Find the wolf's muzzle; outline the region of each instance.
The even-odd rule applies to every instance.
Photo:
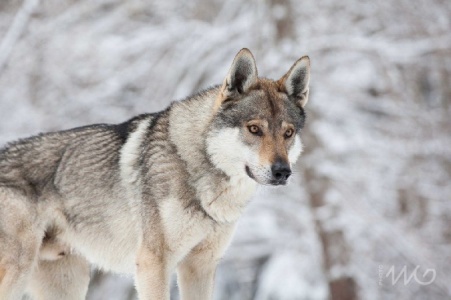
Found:
[[[272,165],[271,169],[272,173],[272,177],[271,184],[276,185],[285,185],[287,180],[292,173],[289,165],[285,162],[278,160]]]

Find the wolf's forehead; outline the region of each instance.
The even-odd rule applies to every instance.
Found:
[[[293,124],[298,129],[302,128],[305,119],[305,115],[303,110],[295,104],[295,103],[287,94],[284,85],[279,82],[263,78],[258,80],[257,84],[252,89],[249,95],[249,101],[248,105],[256,117],[262,119],[267,119],[269,127],[276,129],[280,127],[283,123]]]
[[[288,98],[287,94],[283,91],[278,83],[274,81],[266,79],[260,79],[257,85],[253,89],[250,96],[254,105],[259,111],[261,115],[269,119],[286,119],[288,116],[287,112],[292,107],[289,107]]]
[[[293,124],[297,129],[302,127],[304,117],[302,112],[288,96],[278,82],[267,79],[259,79],[248,93],[231,105],[222,109],[216,117],[217,124],[221,124],[226,126],[233,127],[242,126],[244,122],[255,120],[266,120],[270,129],[276,129],[281,127],[283,123],[288,124]]]

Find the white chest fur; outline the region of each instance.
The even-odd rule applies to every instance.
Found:
[[[256,182],[245,175],[243,176],[233,176],[229,181],[221,183],[217,186],[212,186],[210,183],[208,189],[204,189],[202,192],[198,192],[198,196],[204,209],[212,218],[221,223],[233,223],[240,217],[247,203],[254,192],[256,187]]]
[[[222,227],[221,222],[226,228],[236,222],[254,191],[256,186],[255,182],[249,178],[242,177],[242,178],[231,180],[214,187],[210,185],[206,189],[201,189],[198,196],[204,209],[216,222],[208,218],[201,212],[187,211],[182,202],[175,198],[169,198],[162,202],[160,209],[165,235],[165,240],[172,253],[169,263],[174,266],[195,246],[210,235],[215,231]]]

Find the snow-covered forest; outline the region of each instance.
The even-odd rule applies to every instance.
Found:
[[[221,82],[236,52],[246,46],[255,54],[260,75],[278,79],[302,55],[309,55],[312,63],[311,87],[307,124],[302,134],[305,148],[289,187],[261,188],[242,218],[232,244],[217,271],[215,300],[266,299],[450,299],[451,292],[451,1],[445,0],[359,1],[317,0],[229,0],[158,1],[136,0],[0,0],[0,146],[11,140],[44,131],[59,130],[92,123],[118,123],[140,113],[160,110],[174,100],[183,98],[198,90]],[[93,271],[88,300],[136,299],[132,279]],[[410,282],[392,281],[390,270],[396,278],[405,266],[406,276],[416,275]],[[178,299],[174,282],[173,298]]]

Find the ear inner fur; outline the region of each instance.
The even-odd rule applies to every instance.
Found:
[[[292,97],[300,107],[304,107],[308,101],[309,89],[310,67],[310,61],[308,56],[303,56],[297,61],[296,61],[287,73],[278,81],[290,97]]]
[[[221,103],[215,104],[215,107],[222,104],[226,100],[232,98],[236,98],[238,95],[247,93],[257,80],[258,76],[255,60],[251,52],[246,48],[244,48],[238,52],[234,59],[227,75],[223,82],[221,90],[220,95],[217,100]]]

